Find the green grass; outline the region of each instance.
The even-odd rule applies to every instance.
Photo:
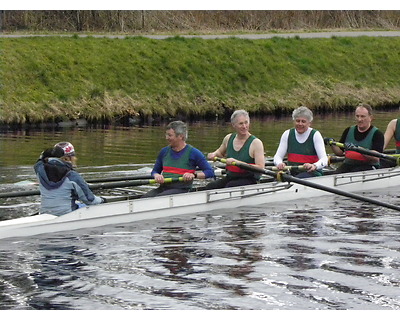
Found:
[[[400,38],[373,38],[369,37],[318,39],[290,39],[276,38],[265,40],[224,39],[214,40],[190,39],[179,37],[162,40],[154,40],[141,37],[132,37],[121,39],[66,37],[0,38],[0,121],[10,123],[36,122],[72,119],[83,117],[89,119],[111,119],[118,116],[135,114],[173,116],[179,113],[199,117],[209,114],[223,113],[227,109],[244,108],[251,112],[264,113],[288,112],[303,103],[313,109],[342,110],[363,101],[378,107],[389,104],[398,104],[400,100],[399,61]]]

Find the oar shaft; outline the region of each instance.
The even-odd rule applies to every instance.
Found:
[[[345,158],[344,156],[328,156],[328,164],[329,164],[335,163],[342,162],[346,159]]]
[[[261,173],[272,176],[275,178],[279,177],[282,181],[293,182],[302,185],[321,190],[347,197],[362,201],[367,202],[378,205],[395,210],[400,211],[400,207],[398,206],[386,203],[373,199],[368,198],[355,194],[338,189],[318,184],[307,180],[294,177],[288,174],[283,173],[279,173],[260,168],[252,165],[240,162],[234,162],[231,164],[246,170]],[[218,161],[225,162],[226,164],[226,159],[214,158]]]
[[[285,166],[284,170],[295,170],[302,171],[306,170],[303,165],[299,165],[297,166]],[[273,166],[266,166],[265,168],[269,170],[275,171],[279,171],[281,170],[277,168],[279,167]]]
[[[282,176],[283,180],[311,187],[312,188],[318,189],[339,195],[347,197],[377,205],[395,210],[400,212],[400,206],[398,206],[387,203],[382,202],[371,198],[367,198],[363,196],[338,189],[314,183],[310,181],[294,177],[283,173]]]
[[[119,188],[137,186],[142,185],[155,184],[157,183],[155,179],[149,179],[147,180],[139,180],[129,181],[115,182],[105,183],[93,184],[89,184],[89,188],[92,190],[102,189],[106,189]],[[20,191],[12,192],[0,193],[0,198],[7,198],[20,197],[40,195],[40,190],[29,190],[27,191]],[[182,177],[178,178],[168,178],[164,179],[164,183],[171,183],[184,181]]]
[[[150,179],[154,178],[150,175],[152,174],[146,174],[142,175],[133,175],[116,177],[100,178],[86,179],[86,182],[89,183],[94,183],[113,182],[122,181],[133,180],[137,180]]]
[[[130,187],[134,186],[151,184],[155,183],[155,180],[151,179],[149,180],[137,180],[131,181],[111,182],[107,183],[89,184],[89,188],[92,190],[104,189],[117,188]]]
[[[105,183],[93,184],[89,184],[89,186],[91,190],[104,189],[119,188],[135,186],[152,184],[156,184],[158,182],[154,179],[150,179],[146,180],[141,180],[127,181],[117,182]],[[178,178],[166,178],[164,179],[164,183],[171,183],[183,181],[182,177]]]
[[[0,198],[5,198],[22,197],[31,196],[40,195],[40,191],[38,190],[28,190],[26,191],[18,191],[10,192],[0,193]]]
[[[362,154],[371,156],[391,161],[395,163],[399,162],[398,161],[398,157],[397,157],[393,155],[389,155],[375,151],[367,149],[361,147],[353,146],[346,148],[345,144],[338,142],[333,141],[329,144],[334,145],[335,145],[341,148],[345,148],[348,150],[357,152]]]

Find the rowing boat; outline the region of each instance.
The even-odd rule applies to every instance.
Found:
[[[57,216],[46,214],[19,218],[0,222],[0,239],[15,237],[20,237],[98,227],[108,225],[120,225],[142,220],[162,218],[187,214],[193,214],[223,209],[237,208],[244,206],[250,206],[322,196],[329,193],[299,183],[274,181],[276,182],[262,183],[225,189],[208,190],[151,198],[133,199],[84,207],[62,216]],[[306,179],[319,185],[338,189],[349,192],[361,192],[384,188],[390,188],[400,185],[400,167],[395,167],[363,172],[328,175]]]

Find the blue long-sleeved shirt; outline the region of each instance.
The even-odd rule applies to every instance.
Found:
[[[205,178],[212,178],[215,176],[214,171],[201,151],[193,147],[192,148],[189,158],[189,164],[191,169],[195,170],[198,168],[205,173]],[[178,159],[182,156],[186,149],[190,145],[186,145],[181,151],[177,152],[175,151],[169,146],[162,148],[156,160],[155,164],[151,173],[152,177],[155,173],[161,174],[163,169],[163,159],[168,149],[171,149],[171,155],[173,159]]]

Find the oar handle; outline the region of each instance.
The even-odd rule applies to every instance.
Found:
[[[170,183],[181,182],[185,181],[183,179],[183,177],[178,177],[180,178],[164,178],[164,183]],[[153,183],[158,183],[154,180],[155,182]]]

